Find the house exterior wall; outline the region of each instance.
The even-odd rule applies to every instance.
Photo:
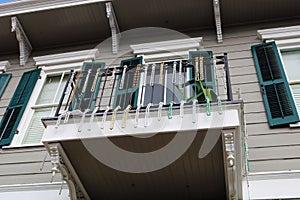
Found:
[[[189,32],[190,37],[203,37],[203,47],[207,50],[211,50],[216,55],[228,52],[230,70],[233,92],[241,90],[241,97],[245,103],[245,110],[248,134],[250,173],[276,172],[296,170],[300,170],[300,143],[298,142],[300,138],[300,128],[278,128],[270,129],[268,124],[254,64],[251,52],[251,45],[257,44],[262,42],[257,38],[257,30],[263,28],[287,26],[294,22],[289,21],[285,22],[262,24],[256,24],[249,26],[243,26],[231,28],[224,28],[223,32],[224,42],[220,44],[216,41],[215,30]],[[43,147],[23,147],[21,148],[4,148],[0,150],[0,198],[1,196],[1,191],[10,186],[21,184],[42,184],[49,183],[51,178],[51,167],[49,155],[46,160],[45,165],[42,171],[40,169],[46,152]],[[18,55],[14,55],[9,58],[11,65],[7,72],[13,75],[0,101],[0,119],[1,119],[17,85],[24,71],[28,71],[35,68],[33,60],[31,56],[25,67],[19,66]],[[125,53],[120,58],[116,59],[110,53],[111,49],[104,49],[96,60],[101,62],[112,63],[111,65],[118,65],[122,59],[130,58],[134,56],[130,51],[129,45],[124,44],[120,46],[120,51]],[[55,175],[54,184],[59,189],[60,175]],[[104,102],[108,102],[109,94],[104,94]],[[162,40],[166,40],[167,36],[158,36]],[[141,43],[148,39],[141,37]],[[234,94],[234,98],[237,99],[237,94]],[[47,56],[47,51],[42,53]]]

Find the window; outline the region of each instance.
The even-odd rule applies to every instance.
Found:
[[[281,120],[282,122],[278,125],[293,123],[289,125],[292,127],[300,125],[300,124],[294,124],[295,122],[299,122],[299,106],[300,98],[299,96],[300,92],[300,88],[299,84],[300,78],[297,68],[300,62],[300,39],[299,34],[300,30],[300,26],[293,26],[289,27],[285,27],[275,28],[270,29],[258,30],[258,37],[263,41],[268,43],[266,44],[272,44],[274,51],[276,55],[276,61],[279,65],[280,72],[282,76],[285,80],[285,84],[289,95],[284,95],[289,98],[286,104],[284,105],[292,110],[294,117],[294,119],[290,121]],[[284,98],[280,101],[284,102]],[[266,53],[270,53],[267,50]]]
[[[25,110],[30,97],[33,90],[38,79],[41,69],[38,69],[27,72],[25,72],[22,77],[10,102],[4,115],[0,124],[0,147],[5,146],[10,144],[16,132],[20,121]]]
[[[29,88],[25,87],[26,92],[20,94],[26,94],[27,99],[26,104],[21,104],[22,108],[18,110],[16,106],[11,105],[15,98],[14,96],[9,107],[15,108],[14,113],[18,112],[18,117],[10,121],[17,121],[18,123],[14,124],[13,129],[11,129],[10,140],[5,143],[5,145],[10,145],[10,147],[26,146],[31,145],[41,145],[41,141],[44,131],[44,127],[40,118],[54,116],[60,99],[71,70],[79,71],[85,61],[90,61],[94,60],[97,52],[97,48],[92,50],[88,50],[51,55],[36,57],[34,59],[39,68],[38,76],[36,72],[36,79],[29,77],[30,87]],[[23,77],[28,78],[25,72],[19,85],[24,85]],[[67,103],[67,99],[64,99],[63,106]],[[18,88],[15,93],[20,93]],[[35,79],[35,84],[31,83]],[[26,91],[30,89],[31,93]],[[18,132],[18,134],[14,133]]]
[[[9,61],[1,61],[0,64],[0,99],[2,95],[3,94],[8,83],[12,75],[10,74],[5,74],[7,67],[11,65],[10,64]]]
[[[2,95],[3,94],[8,83],[11,77],[11,74],[0,74],[0,99]]]
[[[37,100],[35,104],[30,107],[33,109],[33,114],[31,120],[27,129],[25,135],[21,144],[39,144],[41,140],[44,131],[44,127],[41,120],[42,117],[54,116],[58,104],[65,85],[68,78],[68,74],[63,72],[63,73],[56,75],[51,75],[47,76],[45,82]]]
[[[299,71],[300,67],[300,50],[282,50],[281,53],[284,65],[285,70],[287,75],[288,81],[292,91],[295,102],[297,107],[298,113],[300,113],[300,75]]]
[[[299,120],[298,114],[294,103],[282,64],[275,42],[270,42],[252,46],[252,51],[261,88],[263,98],[267,114],[269,124],[271,127],[285,124],[298,122]]]

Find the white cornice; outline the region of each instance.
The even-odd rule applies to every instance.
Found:
[[[39,11],[55,9],[60,8],[69,7],[87,4],[102,2],[106,2],[108,0],[19,0],[17,1],[13,1],[5,3],[1,3],[0,6],[0,17],[9,16],[27,13],[35,12]]]
[[[129,45],[135,55],[142,55],[145,61],[148,62],[159,60],[170,59],[175,59],[177,58],[186,59],[188,55],[188,51],[191,50],[195,50],[200,48],[202,41],[202,37],[196,37],[198,38],[193,38],[181,39],[173,40],[158,42],[146,43],[133,45]]]
[[[270,41],[275,40],[277,44],[278,47],[283,48],[296,48],[300,47],[300,25],[298,26],[293,26],[287,27],[275,28],[259,30],[257,32],[258,38],[262,40],[263,41]]]
[[[98,49],[91,49],[89,50],[77,51],[73,52],[69,52],[65,53],[48,55],[44,56],[35,57],[33,58],[36,63],[36,66],[51,66],[60,64],[73,63],[90,60],[95,60],[96,56],[98,52]]]
[[[0,61],[0,73],[5,73],[7,69],[10,65],[10,62],[8,61]]]

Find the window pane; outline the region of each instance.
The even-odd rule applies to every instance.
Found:
[[[56,93],[57,89],[58,86],[61,78],[61,75],[57,76],[55,76],[47,77],[46,81],[41,92],[40,93],[39,97],[37,101],[37,104],[48,104],[53,103],[54,97]]]
[[[296,50],[298,51],[284,51],[282,52],[282,56],[284,64],[284,65],[287,75],[289,81],[295,81],[300,80],[300,75],[299,71],[300,67],[300,50]]]
[[[295,101],[298,112],[299,114],[300,110],[300,84],[296,84],[298,85],[292,85],[291,87],[292,91]]]
[[[51,112],[51,108],[46,108],[44,109],[39,109],[35,110],[34,114],[32,118],[29,126],[27,130],[24,138],[22,144],[36,144],[40,143],[45,129],[42,123],[41,118],[49,116]]]

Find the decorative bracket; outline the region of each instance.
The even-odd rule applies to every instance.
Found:
[[[118,53],[119,45],[119,41],[121,36],[117,20],[113,7],[111,2],[107,2],[106,5],[106,10],[107,18],[109,19],[110,29],[111,27],[112,39],[112,50],[113,54],[117,54]]]
[[[224,146],[224,153],[226,181],[227,189],[228,199],[237,199],[238,194],[237,179],[237,172],[236,168],[237,166],[236,162],[236,158],[235,137],[235,130],[223,130],[222,133],[223,140]]]
[[[31,53],[32,49],[32,47],[29,40],[26,35],[22,27],[22,26],[17,17],[12,17],[11,19],[12,27],[11,31],[14,32],[16,32],[16,37],[19,43],[20,57],[20,65],[24,66],[26,63]]]
[[[55,173],[60,172],[62,176],[63,182],[64,180],[67,184],[69,189],[70,195],[70,199],[73,200],[81,200],[85,199],[88,200],[90,199],[74,170],[64,151],[62,147],[59,143],[53,143],[47,145],[51,159],[51,162],[53,167],[51,171],[52,171],[52,176],[56,175],[55,174]]]
[[[219,0],[213,0],[214,13],[215,17],[216,28],[217,34],[217,39],[218,43],[222,43],[223,41],[222,32],[221,21],[220,4]]]

